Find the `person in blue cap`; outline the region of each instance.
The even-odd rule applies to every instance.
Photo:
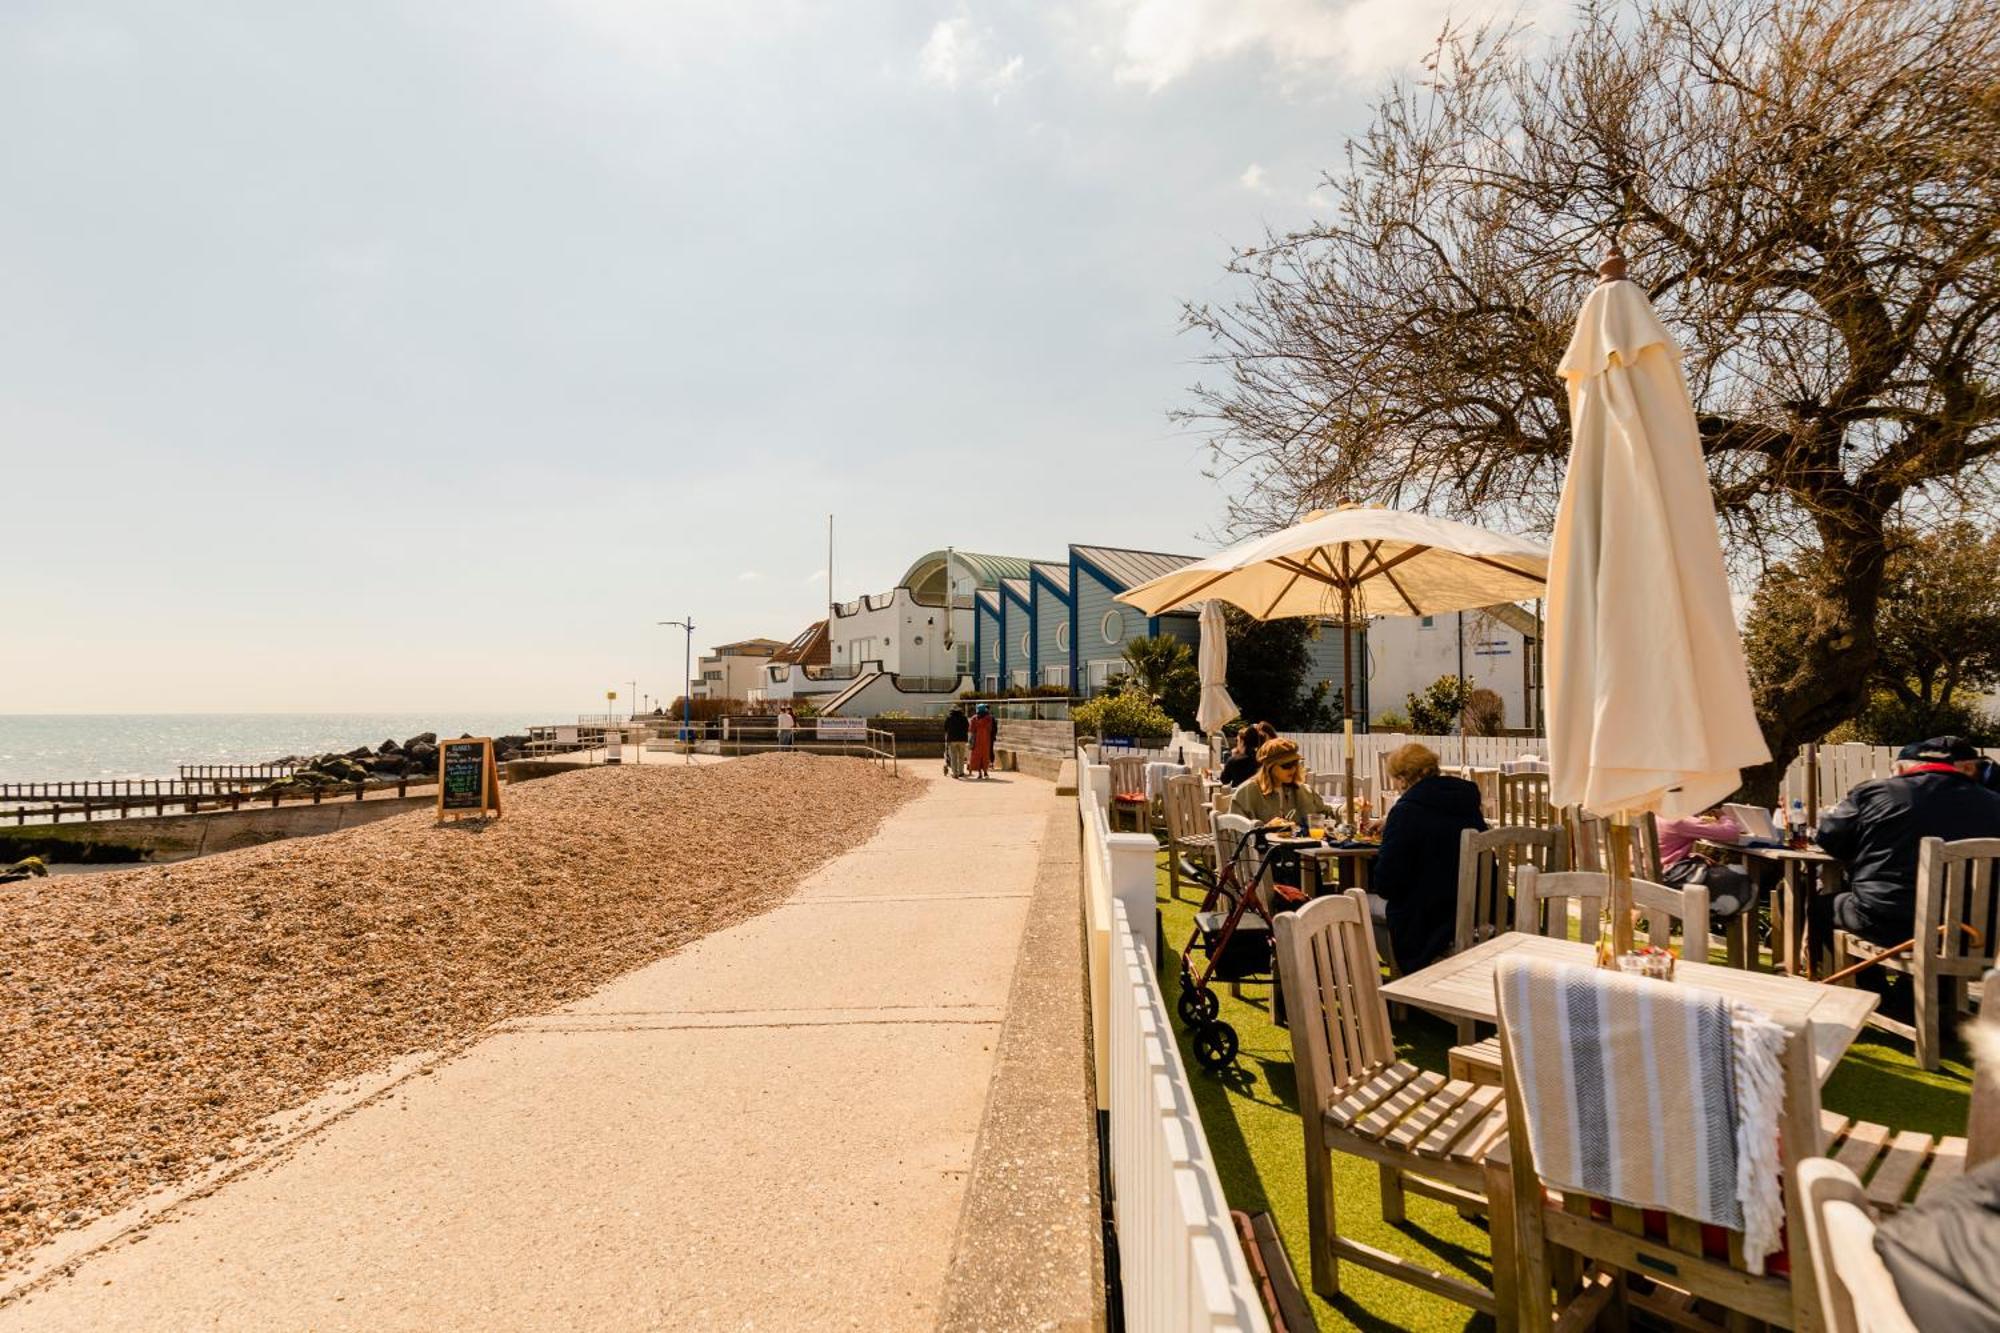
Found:
[[[988,704],[978,703],[969,724],[970,742],[969,767],[977,778],[983,780],[989,777],[994,761],[995,740],[997,731],[996,720],[991,716]]]

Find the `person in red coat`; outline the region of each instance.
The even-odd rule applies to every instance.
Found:
[[[970,745],[969,768],[981,780],[988,778],[994,760],[994,747],[997,725],[986,704],[982,703],[976,706],[974,715],[970,720]]]

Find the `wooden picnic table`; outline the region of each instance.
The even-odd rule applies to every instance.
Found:
[[[1752,1004],[1782,1024],[1811,1023],[1817,1077],[1822,1085],[1856,1038],[1878,999],[1875,993],[1852,987],[1824,985],[1799,978],[1681,960],[1673,983],[1704,987]],[[1390,1002],[1410,1005],[1450,1018],[1497,1023],[1494,977],[1500,957],[1511,955],[1587,965],[1596,963],[1594,945],[1510,930],[1469,949],[1382,985],[1382,995]]]
[[[1815,847],[1799,848],[1751,846],[1698,838],[1694,848],[1703,854],[1740,857],[1746,862],[1761,861],[1779,867],[1779,882],[1772,900],[1773,951],[1775,964],[1788,976],[1811,976],[1813,969],[1805,942],[1809,897],[1837,892],[1844,883],[1844,863]]]

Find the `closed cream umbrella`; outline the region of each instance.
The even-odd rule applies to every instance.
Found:
[[[1212,735],[1239,712],[1228,691],[1226,684],[1227,657],[1226,622],[1220,601],[1211,600],[1204,603],[1199,622],[1200,636],[1198,663],[1201,687],[1196,720],[1202,732]]]
[[[1259,620],[1301,616],[1336,618],[1350,632],[1361,614],[1423,615],[1456,611],[1541,596],[1548,563],[1548,549],[1534,540],[1434,517],[1376,507],[1356,506],[1310,513],[1299,524],[1252,539],[1133,588],[1118,598],[1152,616],[1205,599],[1228,601]],[[1343,651],[1343,704],[1347,790],[1353,792],[1353,654]]]
[[[1695,419],[1677,348],[1641,290],[1625,278],[1625,261],[1614,245],[1558,369],[1568,385],[1573,444],[1552,542],[1548,595],[1546,676],[1551,802],[1624,818],[1646,810],[1670,816],[1703,811],[1737,789],[1741,769],[1768,761],[1769,753],[1756,720]],[[1614,912],[1621,952],[1629,939],[1629,912]],[[1612,868],[1621,879],[1630,869],[1621,847]]]

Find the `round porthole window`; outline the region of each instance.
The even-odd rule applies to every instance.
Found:
[[[991,646],[991,659],[997,665],[1001,658],[1001,651],[1002,645],[996,637]]]
[[[1021,635],[1019,646],[1021,651],[1024,656],[1028,655],[1031,651],[1031,632],[1025,629]]]
[[[1068,653],[1070,640],[1068,623],[1062,623],[1057,626],[1055,637],[1056,646],[1059,652]]]
[[[1102,619],[1100,629],[1105,644],[1113,644],[1119,642],[1124,633],[1124,625],[1122,613],[1117,609],[1107,610]]]

